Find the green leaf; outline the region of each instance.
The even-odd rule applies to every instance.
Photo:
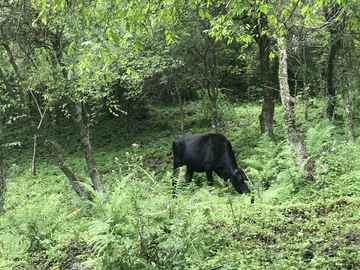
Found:
[[[119,15],[120,19],[124,18],[126,16],[127,12],[127,10],[126,9],[122,9],[121,11],[120,9]]]
[[[134,45],[135,50],[140,50],[138,49],[142,50],[143,49],[143,45],[142,41],[139,40],[138,39]]]
[[[210,14],[207,12],[205,12],[205,16],[210,20]]]
[[[360,44],[360,42],[358,40],[354,39],[354,43],[356,44]]]
[[[268,5],[266,4],[261,4],[259,8],[260,11],[266,15],[267,15],[268,11]]]
[[[75,41],[73,41],[69,46],[68,52],[68,56],[70,54],[71,50],[75,43]]]
[[[191,8],[194,9],[196,9],[196,5],[194,4],[192,4]]]
[[[306,6],[303,8],[302,7],[301,14],[304,15],[305,14],[309,7],[308,5]]]
[[[81,11],[84,17],[86,17],[89,13],[88,8],[87,10],[84,6]]]
[[[139,77],[139,76],[135,71],[131,70],[130,71],[131,75],[136,79],[140,78]]]
[[[120,40],[116,34],[112,32],[111,33],[111,37],[113,41],[114,41],[116,45],[118,45]]]
[[[199,9],[199,15],[203,20],[204,18],[204,13],[203,9]]]
[[[45,15],[44,17],[41,18],[42,23],[46,25],[47,24],[47,20]]]
[[[67,75],[67,79],[70,80],[71,80],[72,72],[73,71],[69,70]]]
[[[272,52],[270,52],[269,56],[270,62],[275,56],[276,55]]]
[[[110,76],[105,75],[106,81],[110,83],[112,82],[112,80]]]

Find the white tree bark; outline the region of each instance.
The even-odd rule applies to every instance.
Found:
[[[287,139],[287,143],[293,147],[296,153],[296,159],[297,165],[304,168],[305,175],[312,180],[316,180],[315,176],[316,164],[314,160],[308,154],[304,140],[300,137],[296,130],[294,109],[295,101],[290,95],[288,80],[288,75],[287,71],[288,67],[287,62],[287,55],[285,39],[281,36],[277,41],[278,45],[279,65],[279,69],[278,73],[281,99],[283,110],[284,123],[284,127],[286,132]]]

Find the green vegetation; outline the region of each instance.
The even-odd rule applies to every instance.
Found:
[[[359,101],[360,7],[355,0],[268,1],[206,0],[115,0],[87,1],[57,0],[4,1],[0,5],[0,269],[112,270],[117,269],[360,269],[359,197],[360,185],[359,138],[360,132],[358,115]],[[197,134],[207,132],[222,133],[231,141],[240,168],[247,169],[252,193],[241,196],[217,177],[213,188],[209,188],[204,174],[196,174],[191,185],[184,184],[184,168],[180,172],[177,199],[172,199],[172,143],[179,133]]]
[[[259,103],[236,104],[223,100],[219,104],[222,127],[232,144],[240,167],[250,169],[248,175],[252,182],[260,182],[260,200],[255,192],[240,196],[216,176],[213,188],[206,187],[205,174],[195,174],[193,183],[189,186],[184,185],[184,169],[181,174],[178,198],[173,200],[171,187],[172,161],[171,143],[177,136],[180,124],[178,110],[171,106],[152,106],[149,110],[149,119],[131,119],[129,139],[126,139],[123,121],[100,114],[91,128],[97,166],[107,190],[107,196],[93,191],[83,160],[83,155],[77,143],[78,138],[69,127],[68,119],[45,124],[43,129],[59,142],[65,142],[63,152],[68,154],[66,164],[74,170],[81,179],[83,188],[94,197],[91,202],[81,200],[75,193],[66,177],[58,168],[45,151],[39,148],[37,176],[31,176],[32,141],[28,129],[18,122],[9,127],[6,138],[17,138],[21,146],[5,147],[7,186],[5,205],[6,213],[0,218],[0,269],[208,269],[218,266],[227,269],[360,269],[360,211],[360,183],[359,140],[353,144],[347,143],[344,126],[321,119],[322,106],[310,107],[308,122],[300,122],[304,107],[301,101],[297,102],[298,127],[303,133],[309,152],[318,164],[318,180],[310,184],[293,161],[294,152],[287,146],[284,134],[281,106],[275,109],[274,140],[259,134],[258,116],[261,110]],[[186,132],[194,134],[211,130],[208,111],[198,101],[184,105]],[[230,207],[229,198],[233,206],[236,223]],[[251,197],[255,195],[255,202],[251,203]]]

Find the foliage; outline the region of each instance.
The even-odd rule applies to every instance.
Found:
[[[114,128],[118,120],[105,116],[94,123],[93,137],[95,141],[98,164],[108,191],[106,198],[93,191],[77,147],[76,138],[72,138],[68,120],[63,119],[60,126],[43,126],[51,133],[68,142],[66,151],[76,151],[66,162],[83,178],[83,186],[93,194],[93,202],[83,203],[72,190],[67,180],[44,155],[40,160],[37,177],[32,177],[25,166],[31,158],[31,140],[26,140],[27,132],[17,129],[22,145],[13,149],[13,157],[7,165],[13,177],[8,183],[8,195],[5,206],[7,211],[1,220],[1,240],[0,267],[6,269],[30,269],[35,266],[47,269],[67,269],[71,268],[102,269],[206,269],[222,265],[226,269],[262,269],[272,266],[279,268],[291,269],[295,265],[297,269],[317,268],[358,267],[357,250],[359,245],[358,210],[360,202],[357,197],[360,191],[360,168],[358,160],[359,145],[343,142],[337,128],[327,122],[307,122],[308,128],[306,142],[320,165],[316,183],[310,185],[303,181],[301,170],[295,164],[292,151],[281,136],[274,140],[259,135],[252,117],[260,111],[258,105],[234,106],[229,101],[228,106],[234,117],[224,117],[224,124],[241,167],[252,168],[248,174],[253,182],[260,182],[260,199],[254,194],[240,196],[230,188],[226,187],[221,179],[216,178],[214,188],[207,188],[204,174],[194,174],[194,183],[186,186],[183,168],[180,173],[177,199],[173,199],[171,181],[172,168],[171,143],[176,137],[178,110],[168,106],[153,106],[150,111],[150,119],[132,120],[135,128],[130,140],[119,141],[124,128]],[[184,106],[185,112],[190,112],[185,125],[193,134],[211,129],[209,122],[202,124],[201,104],[194,102]],[[227,197],[231,198],[240,232],[237,232]],[[309,115],[309,119],[315,119],[321,109],[320,105]],[[158,123],[162,120],[167,122],[167,131]],[[20,163],[17,150],[23,154]],[[335,257],[322,257],[336,252]],[[255,203],[251,203],[251,195],[255,195]],[[17,170],[10,168],[16,162]],[[240,252],[242,244],[245,252]]]
[[[328,26],[336,22],[325,19],[323,7],[335,1],[216,1],[110,1],[86,2],[38,0],[29,5],[22,1],[2,3],[0,68],[2,116],[7,124],[4,145],[13,145],[3,149],[5,174],[8,178],[8,191],[0,227],[0,269],[207,269],[222,265],[222,269],[265,269],[269,268],[294,269],[355,269],[360,267],[358,250],[360,243],[358,215],[360,186],[359,139],[354,143],[346,143],[345,111],[338,106],[333,122],[323,121],[324,105],[341,99],[339,94],[336,99],[327,100],[325,93],[327,47],[333,41]],[[171,144],[179,132],[180,114],[174,105],[184,100],[184,129],[186,133],[211,132],[212,102],[216,101],[222,132],[230,139],[240,168],[250,168],[249,176],[252,181],[260,183],[260,199],[254,194],[238,196],[217,177],[213,188],[206,187],[205,174],[195,174],[193,184],[185,185],[182,169],[178,179],[177,199],[173,199],[171,186],[172,162]],[[288,32],[286,45],[290,56],[290,93],[296,100],[296,127],[305,138],[309,154],[316,160],[318,168],[316,183],[306,183],[302,170],[295,162],[293,149],[285,143],[281,107],[276,107],[274,119],[274,139],[259,135],[258,117],[263,96],[257,49],[253,44],[259,26],[264,19],[267,27],[258,33],[273,39],[283,36],[286,27]],[[83,188],[92,195],[92,201],[86,203],[77,197],[68,182],[55,166],[50,155],[40,148],[38,152],[38,176],[31,176],[27,165],[31,163],[33,139],[26,124],[29,119],[39,120],[38,110],[47,112],[42,128],[66,163],[76,174]],[[359,102],[357,93],[358,47],[359,11],[354,1],[337,1],[348,18],[342,53],[336,58],[347,72],[336,72],[334,79],[342,83],[346,73],[355,116]],[[77,137],[68,119],[71,102],[82,103],[83,117],[87,120],[98,169],[106,186],[107,196],[93,191]],[[277,89],[277,58],[272,41],[270,47],[272,88]],[[308,121],[304,122],[304,103],[309,102],[304,94],[306,81],[310,96]],[[237,232],[229,204],[229,197],[233,203],[236,221],[241,226]],[[215,89],[213,100],[209,100],[209,89]]]

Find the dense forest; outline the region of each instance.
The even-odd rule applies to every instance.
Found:
[[[34,0],[4,1],[0,3],[0,263],[0,269],[92,269],[360,269],[360,159],[360,122],[358,116],[360,76],[360,7],[356,0],[277,0],[209,1],[197,0],[112,1]],[[241,194],[214,173],[214,186],[208,186],[206,173],[195,173],[190,184],[186,179],[186,166],[181,167],[178,174],[173,174],[173,142],[179,134],[222,133],[230,142],[239,167],[247,171],[249,194]],[[172,196],[174,180],[176,184],[176,196]]]

